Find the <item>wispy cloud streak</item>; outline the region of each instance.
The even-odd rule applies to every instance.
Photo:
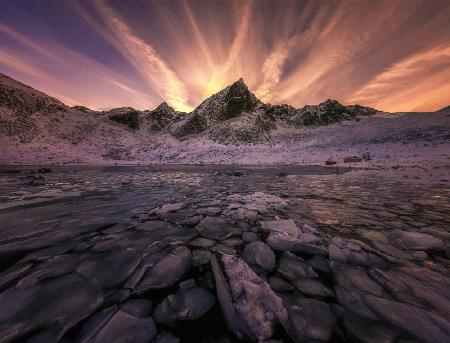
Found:
[[[450,102],[447,59],[447,51],[450,38],[450,3],[418,0],[362,1],[190,1],[120,2],[109,0],[58,2],[61,16],[41,11],[26,2],[5,6],[0,1],[0,69],[52,94],[58,94],[92,107],[130,105],[139,108],[154,108],[164,100],[179,110],[189,111],[207,97],[242,77],[259,98],[270,103],[288,103],[297,107],[333,98],[343,102],[357,102],[389,111],[403,111],[417,109],[436,109]],[[59,17],[69,18],[70,24],[64,25]]]

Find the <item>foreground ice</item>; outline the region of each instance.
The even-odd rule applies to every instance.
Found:
[[[449,293],[450,221],[449,188],[432,186],[415,188],[409,183],[380,178],[349,178],[344,175],[317,175],[320,171],[313,168],[302,171],[251,169],[238,173],[199,168],[57,168],[46,174],[45,184],[30,185],[28,168],[1,174],[0,220],[0,342],[233,342],[242,341],[314,342],[337,341],[376,342],[445,342],[450,340],[450,300]]]

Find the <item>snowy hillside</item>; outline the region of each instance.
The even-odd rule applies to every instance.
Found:
[[[81,106],[69,108],[57,100],[7,77],[2,75],[0,86],[0,164],[45,164],[78,163],[101,164],[186,163],[227,163],[250,164],[286,163],[293,164],[324,164],[328,160],[341,164],[345,157],[353,156],[371,158],[356,164],[360,166],[387,166],[419,164],[450,165],[450,109],[444,109],[431,113],[382,113],[358,105],[344,106],[333,100],[328,100],[318,105],[309,105],[299,109],[286,105],[263,104],[248,89],[244,82],[240,80],[206,100],[190,113],[178,112],[164,103],[151,111],[138,111],[132,108],[124,108],[103,112],[92,111]]]

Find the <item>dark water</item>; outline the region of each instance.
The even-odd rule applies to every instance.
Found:
[[[377,229],[406,229],[410,227],[435,227],[448,228],[450,224],[450,189],[440,186],[425,186],[391,181],[382,178],[370,179],[362,177],[349,180],[341,176],[348,170],[312,166],[226,168],[219,166],[206,166],[116,167],[74,167],[53,167],[51,173],[42,174],[46,179],[46,185],[30,186],[28,176],[39,168],[27,167],[18,168],[4,167],[0,169],[0,213],[1,223],[0,238],[22,235],[45,229],[76,230],[77,226],[94,225],[107,225],[168,202],[183,202],[187,197],[206,202],[234,193],[245,194],[263,192],[281,197],[289,201],[288,216],[311,225],[315,224],[344,229],[372,228]],[[239,177],[226,175],[226,171],[244,171],[244,176]]]
[[[235,194],[243,196],[261,192],[288,202],[285,210],[264,212],[256,221],[241,220],[244,224],[233,222],[246,230],[254,225],[261,241],[268,237],[260,231],[260,221],[278,219],[293,219],[300,226],[306,224],[318,230],[327,263],[335,258],[326,252],[333,236],[347,241],[354,240],[390,262],[380,267],[346,259],[351,268],[361,268],[381,285],[381,281],[371,274],[377,268],[395,272],[389,281],[402,287],[385,286],[381,299],[395,300],[394,306],[413,306],[428,313],[415,315],[418,321],[426,322],[440,319],[439,328],[429,336],[439,339],[450,333],[448,322],[450,315],[450,297],[448,293],[450,206],[450,189],[439,186],[423,186],[376,177],[346,177],[344,169],[313,167],[256,167],[192,166],[116,167],[75,167],[51,167],[52,172],[43,174],[35,173],[39,167],[0,167],[0,268],[3,272],[0,276],[0,305],[9,306],[15,301],[19,307],[30,305],[25,301],[21,305],[22,291],[6,290],[28,274],[14,271],[24,267],[33,269],[57,256],[69,256],[77,249],[76,259],[80,254],[73,242],[78,244],[101,239],[118,239],[117,248],[112,249],[110,254],[116,254],[119,249],[135,248],[127,236],[118,237],[114,228],[129,222],[135,225],[154,220],[149,214],[150,209],[167,204],[181,203],[188,207],[171,216],[157,218],[175,225],[187,217],[193,216],[202,208],[218,210],[208,215],[220,217],[229,203],[228,196]],[[383,313],[377,313],[375,318],[358,317],[362,314],[339,295],[342,280],[336,278],[334,269],[330,275],[319,272],[319,281],[338,293],[334,297],[311,296],[332,309],[334,324],[328,328],[329,336],[321,334],[327,330],[327,323],[320,323],[319,333],[331,341],[352,340],[356,341],[378,325],[387,330],[391,339],[423,339],[420,333],[414,331],[414,324],[400,323]],[[0,316],[0,342],[36,337],[49,341],[61,339],[72,341],[79,337],[87,316],[68,322],[66,326],[53,328],[52,320],[46,317],[40,321],[22,315]],[[182,341],[217,341],[221,339],[236,340],[226,328],[217,305],[202,319],[186,323],[181,321],[174,327],[157,326],[181,337]],[[177,290],[173,286],[164,291],[130,294],[92,308],[90,314],[111,305],[123,303],[127,298],[145,297],[157,303],[165,296]],[[425,242],[425,247],[405,246],[393,238],[396,230],[425,234],[421,239],[435,238],[440,244]],[[202,283],[214,293],[214,285],[209,267],[192,268],[182,280],[191,277]],[[281,329],[273,336],[283,341],[296,341],[316,339],[303,333],[288,334]],[[33,299],[45,300],[45,296],[40,293],[41,275],[32,283]],[[311,298],[307,293],[292,290],[276,292],[282,296],[294,296],[300,299]],[[403,289],[405,280],[417,271],[416,278],[420,284],[407,291]],[[310,262],[317,253],[300,249],[296,255]],[[186,229],[179,240],[188,242],[196,234]],[[21,324],[23,332],[12,333],[6,328]],[[52,280],[67,272],[56,273],[53,269],[48,272]],[[201,329],[202,325],[220,325],[217,330]],[[125,272],[126,268],[118,261],[117,273]],[[242,246],[233,247],[237,255],[241,254]],[[280,276],[275,271],[262,276]],[[276,251],[277,266],[282,252]],[[434,296],[421,296],[420,292],[438,295]],[[439,282],[430,283],[430,278],[439,278]],[[344,250],[342,242],[332,242]],[[72,280],[68,280],[70,285],[77,283]],[[55,318],[62,314],[52,309],[56,313]],[[393,307],[392,314],[399,310]],[[336,310],[340,306],[345,310]]]

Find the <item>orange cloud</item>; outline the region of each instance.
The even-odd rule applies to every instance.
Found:
[[[446,58],[446,48],[450,39],[450,6],[442,2],[429,2],[420,0],[379,2],[361,0],[356,2],[323,2],[311,1],[293,2],[263,1],[191,2],[187,0],[137,3],[100,0],[92,2],[74,1],[63,4],[83,25],[84,32],[91,30],[96,42],[100,41],[105,51],[99,48],[92,52],[89,46],[72,46],[69,39],[64,45],[64,39],[53,40],[43,34],[36,36],[24,34],[15,27],[26,21],[16,20],[10,25],[0,24],[0,45],[4,36],[15,41],[12,45],[3,47],[0,64],[8,71],[44,91],[74,99],[79,103],[98,108],[128,105],[143,109],[156,107],[161,101],[166,101],[177,109],[187,111],[197,106],[203,99],[220,90],[242,76],[251,90],[264,101],[272,103],[287,103],[298,107],[332,98],[345,102],[356,102],[390,111],[421,109],[436,109],[450,101],[444,92],[448,89]],[[54,31],[63,32],[65,28],[51,27]]]
[[[402,111],[406,108],[417,111],[428,111],[433,110],[447,106],[450,102],[450,45],[435,48],[429,51],[424,52],[420,52],[401,61],[388,68],[378,75],[370,82],[357,92],[350,98],[346,102],[367,104],[373,107],[388,111]]]

